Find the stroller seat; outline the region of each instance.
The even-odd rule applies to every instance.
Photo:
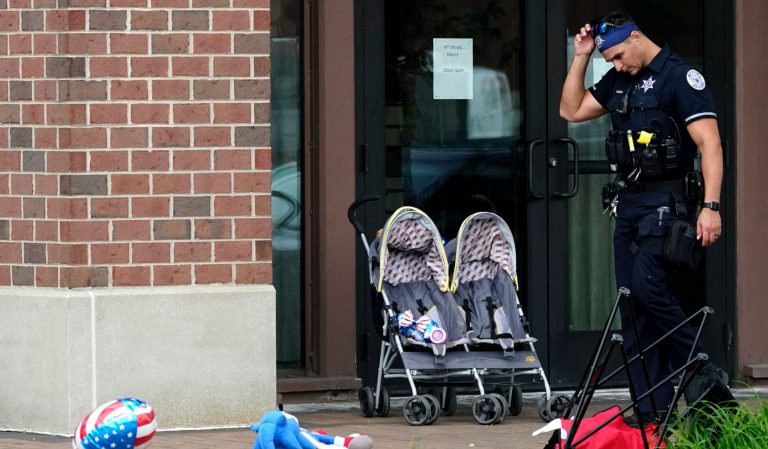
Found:
[[[456,305],[448,289],[448,267],[441,241],[433,223],[425,215],[407,211],[396,216],[397,220],[387,225],[380,239],[374,241],[369,250],[373,266],[374,278],[377,282],[377,289],[385,292],[391,303],[392,309],[397,318],[409,311],[415,319],[425,316],[445,332],[447,338],[445,343],[435,344],[418,337],[402,334],[406,344],[434,347],[436,353],[444,353],[444,349],[469,342],[464,333],[465,325],[463,313]]]
[[[456,242],[456,253],[452,288],[457,303],[465,311],[468,335],[474,343],[486,343],[497,344],[506,350],[511,349],[518,343],[536,342],[535,338],[529,336],[523,326],[524,318],[516,293],[516,252],[513,236],[507,225],[498,215],[488,212],[482,212],[469,216],[461,226]]]

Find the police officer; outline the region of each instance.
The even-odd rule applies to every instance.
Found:
[[[641,340],[636,343],[625,306],[621,310],[625,344],[630,356],[638,352],[638,343],[645,347],[686,319],[676,298],[670,293],[668,265],[663,258],[663,241],[676,217],[687,217],[692,223],[697,205],[685,195],[685,176],[692,169],[697,150],[701,153],[701,169],[704,181],[703,207],[696,221],[696,237],[705,248],[716,242],[721,232],[719,201],[723,170],[722,150],[714,104],[703,76],[666,46],[662,48],[650,40],[626,13],[615,12],[583,26],[575,37],[574,45],[575,55],[564,84],[560,105],[560,116],[571,122],[582,122],[610,113],[613,130],[608,140],[613,139],[615,151],[619,151],[615,167],[626,188],[618,194],[614,235],[615,272],[618,286],[630,289]],[[652,387],[675,369],[685,363],[693,346],[694,334],[689,327],[675,333],[662,349],[652,351],[645,356]],[[587,90],[584,86],[585,73],[595,46],[613,67],[598,83]],[[660,410],[669,406],[674,393],[672,385],[668,383],[654,392],[654,403]],[[638,396],[648,390],[640,365],[635,363],[631,372]],[[646,419],[652,418],[652,403],[646,400],[640,402],[640,411]]]

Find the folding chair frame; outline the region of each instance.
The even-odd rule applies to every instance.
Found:
[[[563,416],[572,416],[573,422],[563,449],[573,449],[632,408],[637,416],[645,449],[649,449],[644,423],[639,412],[639,401],[649,397],[654,416],[658,418],[658,410],[652,395],[660,387],[680,375],[676,391],[658,428],[658,435],[654,449],[659,447],[668,428],[672,414],[683,392],[687,387],[695,373],[699,371],[709,357],[703,353],[693,354],[700,339],[702,330],[709,315],[713,314],[713,309],[705,306],[645,348],[639,345],[639,334],[630,296],[630,291],[622,286],[618,292],[614,305],[602,331],[602,335],[586,369],[579,383],[579,387],[572,396],[568,407]],[[632,363],[640,363],[646,385],[651,385],[644,355],[701,314],[702,317],[687,362],[642,395],[637,396],[629,368]],[[575,441],[576,434],[596,390],[618,374],[626,370],[628,380],[631,403],[607,419],[597,427]],[[609,331],[622,301],[626,302],[634,335],[639,347],[638,353],[629,359],[621,334],[612,334],[608,345]],[[604,373],[613,351],[618,346],[621,354],[623,365],[606,375]]]

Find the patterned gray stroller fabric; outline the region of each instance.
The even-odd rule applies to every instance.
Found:
[[[384,280],[392,285],[396,285],[407,282],[431,280],[443,286],[448,275],[438,248],[434,240],[433,232],[419,219],[404,219],[391,228],[387,241],[387,245]]]
[[[461,258],[462,265],[457,282],[462,283],[485,278],[494,278],[501,267],[510,277],[514,279],[516,269],[514,260],[515,254],[514,241],[510,246],[495,220],[488,218],[486,219],[478,219],[469,224],[462,237],[463,241]]]
[[[447,334],[446,348],[469,342],[465,334],[466,325],[463,312],[457,305],[448,289],[448,268],[439,234],[432,221],[422,212],[414,208],[402,208],[390,217],[383,230],[382,237],[372,242],[369,252],[373,273],[374,282],[379,290],[386,294],[396,315],[410,310],[416,318],[425,315],[440,326]],[[408,343],[430,346],[426,343],[406,337]]]
[[[505,349],[513,347],[515,343],[533,341],[524,330],[514,281],[516,274],[515,270],[516,266],[514,240],[505,222],[495,214],[487,213],[479,213],[469,217],[461,227],[457,243],[456,260],[453,283],[457,303],[465,310],[470,338],[475,342],[500,344]]]

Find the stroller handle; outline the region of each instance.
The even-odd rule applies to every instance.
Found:
[[[362,198],[356,200],[349,206],[348,211],[348,218],[350,222],[356,230],[360,235],[364,235],[365,231],[362,225],[356,217],[356,210],[366,203],[378,200],[382,197],[379,195],[369,195]]]

